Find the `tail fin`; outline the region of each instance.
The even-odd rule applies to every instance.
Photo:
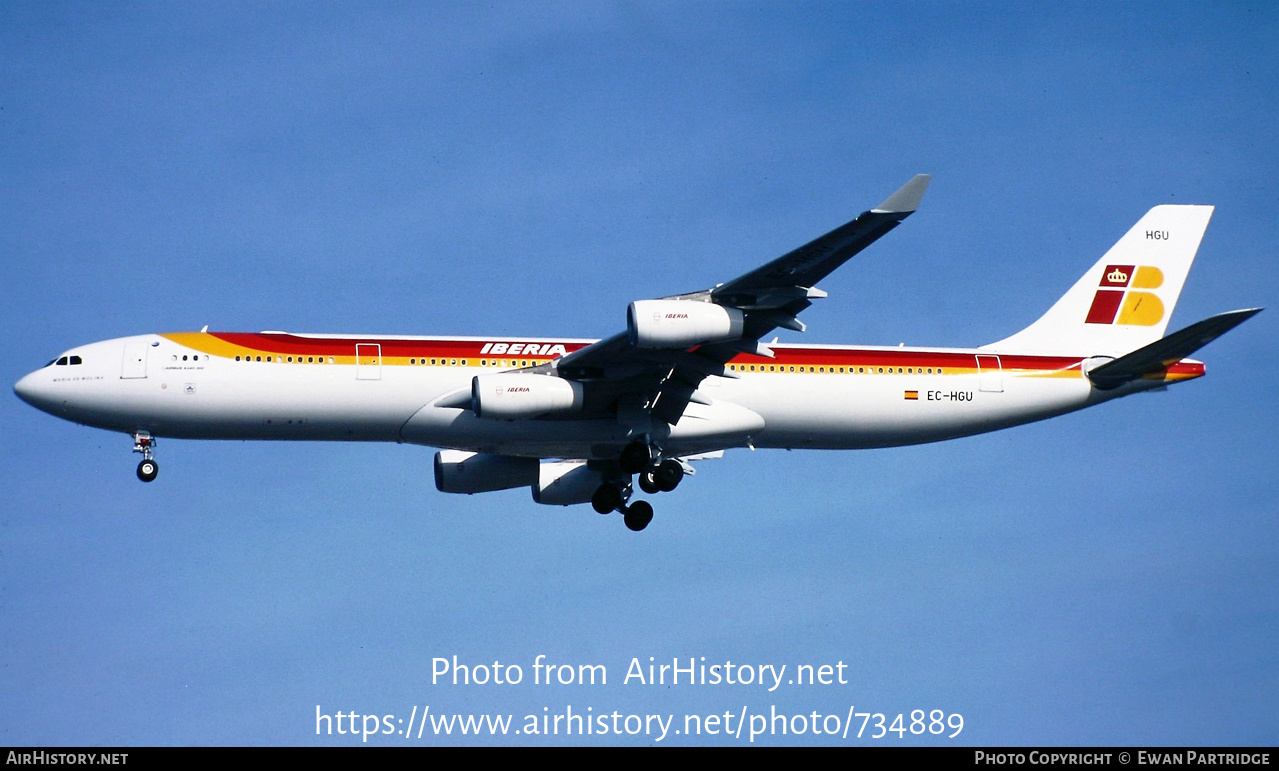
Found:
[[[1002,352],[1028,352],[1071,355],[1119,355],[1155,342],[1163,335],[1214,209],[1210,206],[1190,205],[1159,205],[1148,212],[1036,322],[1015,335],[982,348]]]

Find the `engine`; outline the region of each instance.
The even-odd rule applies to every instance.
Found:
[[[472,383],[472,408],[478,417],[503,420],[515,420],[535,417],[552,412],[565,412],[582,409],[583,391],[580,383],[553,376],[522,373],[501,373],[474,377]]]
[[[558,461],[542,463],[538,472],[537,483],[532,486],[532,493],[534,501],[540,504],[565,506],[589,502],[596,491],[604,481],[600,472],[589,468],[584,461]]]
[[[436,487],[440,492],[471,494],[538,484],[540,463],[538,459],[448,450],[435,453],[434,470]]]
[[[685,300],[647,300],[632,302],[628,308],[627,317],[628,336],[631,344],[641,348],[683,348],[696,345],[741,339],[745,315],[741,310],[711,303]]]

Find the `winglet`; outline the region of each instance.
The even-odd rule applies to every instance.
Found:
[[[915,176],[872,211],[876,213],[910,213],[915,211],[918,207],[931,178],[929,174],[920,174]]]

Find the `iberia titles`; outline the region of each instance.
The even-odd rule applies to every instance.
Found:
[[[480,355],[523,355],[533,357],[556,357],[565,355],[567,351],[563,344],[515,343],[490,343],[485,344],[480,351]]]

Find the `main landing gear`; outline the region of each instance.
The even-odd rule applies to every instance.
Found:
[[[608,514],[614,511],[623,512],[625,525],[632,531],[640,531],[647,527],[653,517],[653,510],[651,505],[641,500],[627,506],[630,493],[630,485],[626,483],[625,487],[614,482],[606,482],[597,489],[592,498],[592,506],[599,514]]]
[[[148,432],[140,431],[133,434],[135,444],[133,451],[143,454],[143,460],[137,465],[137,477],[144,482],[150,482],[157,478],[158,472],[158,464],[154,458],[154,450],[155,440]]]
[[[606,514],[623,508],[627,497],[626,493],[618,484],[611,482],[606,482],[599,487],[593,495],[591,500],[592,506],[597,513]]]
[[[633,441],[619,453],[618,466],[627,479],[634,474],[639,474],[638,485],[645,494],[674,491],[685,475],[685,467],[679,460],[672,458],[661,459],[659,450],[643,441]],[[631,490],[629,481],[624,485],[613,482],[604,482],[592,497],[592,506],[598,513],[607,514],[616,511],[623,512],[625,525],[632,531],[640,531],[646,528],[653,518],[653,507],[644,500],[627,505]]]
[[[618,462],[624,474],[633,474],[641,472],[654,461],[655,448],[645,442],[636,440],[630,443],[624,447],[619,456]]]
[[[639,486],[645,493],[652,494],[659,492],[672,492],[684,477],[685,472],[680,462],[674,459],[666,459],[655,465],[650,466],[640,472],[639,481]]]
[[[653,509],[651,505],[645,501],[638,501],[623,510],[625,524],[629,530],[638,532],[646,528],[653,518]]]

